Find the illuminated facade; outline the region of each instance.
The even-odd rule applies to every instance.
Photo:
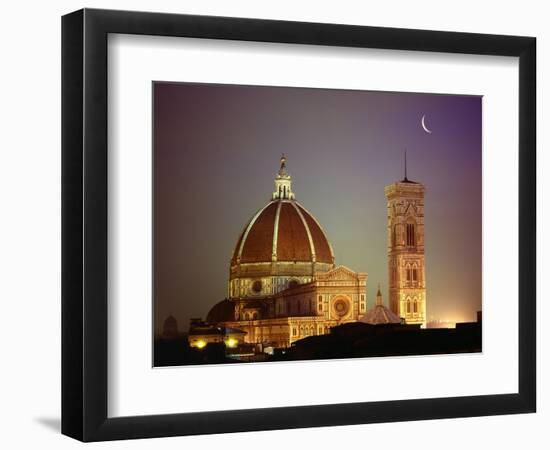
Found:
[[[228,286],[228,298],[212,307],[206,321],[246,331],[245,341],[275,347],[287,347],[293,342],[308,336],[328,333],[330,327],[344,323],[360,320],[366,311],[366,290],[367,274],[355,272],[344,266],[335,266],[333,249],[319,223],[296,199],[292,187],[292,180],[286,169],[286,158],[282,156],[280,169],[275,178],[275,187],[269,203],[259,210],[245,226],[239,237],[231,259]]]
[[[422,184],[408,180],[405,168],[405,179],[385,187],[385,193],[387,200],[387,241],[389,288],[389,301],[390,309],[398,316],[405,319],[406,324],[419,324],[426,327],[426,288],[424,242],[424,200],[425,188]]]

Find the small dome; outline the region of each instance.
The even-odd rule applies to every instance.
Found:
[[[206,323],[216,323],[230,321],[235,321],[235,303],[227,299],[224,299],[213,306],[208,313],[206,319]]]
[[[361,320],[361,322],[374,325],[383,324],[401,324],[401,319],[396,314],[382,304],[377,304],[375,307],[368,311],[365,315]]]

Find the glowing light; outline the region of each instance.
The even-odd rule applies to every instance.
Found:
[[[230,348],[233,348],[237,346],[238,342],[236,339],[232,338],[228,338],[225,342],[225,345]]]
[[[200,349],[204,348],[206,346],[206,342],[204,340],[200,340],[196,342],[195,346]]]

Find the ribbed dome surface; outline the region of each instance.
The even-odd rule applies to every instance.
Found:
[[[329,242],[321,228],[313,216],[294,200],[277,199],[269,203],[252,218],[244,229],[239,238],[232,257],[232,264],[270,262],[274,261],[311,262],[320,262],[332,264],[334,259]]]
[[[362,322],[374,325],[383,324],[401,324],[401,319],[396,314],[386,307],[379,304],[374,307],[373,309],[369,310],[361,320]]]

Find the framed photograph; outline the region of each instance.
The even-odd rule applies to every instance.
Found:
[[[536,248],[536,43],[535,38],[311,23],[84,9],[62,19],[62,272],[62,433],[83,441],[93,441],[536,412],[535,288]]]

